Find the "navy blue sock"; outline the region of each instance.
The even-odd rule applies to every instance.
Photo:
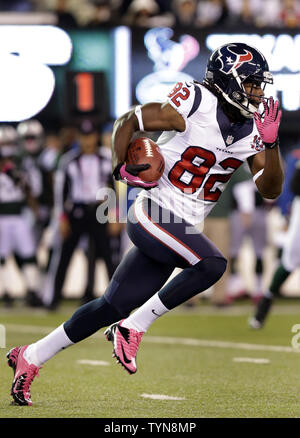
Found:
[[[263,262],[262,258],[257,257],[259,258],[256,259],[256,263],[255,270],[256,274],[261,275],[263,274]]]
[[[64,328],[66,333],[70,340],[74,343],[78,342],[92,335],[100,329],[120,320],[129,315],[122,315],[110,304],[103,297],[94,300],[82,306],[73,314],[71,318],[64,323]]]
[[[165,287],[159,291],[158,295],[165,307],[170,310],[176,307],[201,292],[206,290],[218,281],[226,270],[227,261],[223,258],[215,257],[208,257],[194,265],[185,269],[168,283]]]

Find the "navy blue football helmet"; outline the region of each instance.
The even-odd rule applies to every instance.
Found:
[[[232,105],[238,108],[243,116],[247,118],[251,118],[257,109],[251,102],[251,93],[246,93],[243,83],[248,82],[261,85],[263,89],[267,83],[272,85],[273,81],[272,73],[269,70],[268,64],[264,56],[256,49],[244,43],[229,43],[220,47],[213,52],[208,61],[204,82],[215,90],[224,97],[224,99]]]

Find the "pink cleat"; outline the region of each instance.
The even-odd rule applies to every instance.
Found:
[[[6,356],[8,360],[8,366],[12,368],[13,370],[13,374],[15,375],[16,368],[18,356],[20,351],[21,347],[15,347],[9,351]]]
[[[30,392],[30,386],[35,376],[39,376],[38,372],[41,367],[38,367],[33,364],[29,364],[24,357],[24,352],[28,346],[28,345],[21,347],[16,347],[12,349],[8,352],[6,356],[8,360],[8,365],[13,369],[14,375],[14,379],[12,385],[11,391],[11,395],[16,403],[22,406],[26,405],[31,406],[32,402]]]
[[[130,374],[134,374],[137,370],[136,361],[136,356],[139,345],[144,332],[137,332],[136,330],[127,328],[121,326],[122,320],[120,322],[112,324],[104,333],[107,340],[113,342],[113,355],[117,360]]]

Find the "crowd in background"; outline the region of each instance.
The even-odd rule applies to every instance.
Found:
[[[13,304],[13,286],[7,272],[7,262],[13,258],[16,267],[23,275],[25,287],[25,304],[32,307],[43,307],[54,311],[61,302],[67,273],[73,256],[77,249],[81,250],[87,262],[87,273],[81,299],[86,303],[100,294],[95,285],[95,270],[97,260],[101,259],[105,262],[108,280],[112,276],[129,244],[124,224],[114,220],[103,226],[97,219],[97,208],[101,203],[97,198],[97,191],[104,187],[111,187],[124,204],[125,215],[128,207],[126,186],[122,184],[116,186],[111,176],[111,144],[112,122],[100,127],[86,118],[78,126],[66,125],[55,131],[47,132],[36,118],[14,125],[0,124],[0,301],[9,306]],[[261,298],[263,290],[262,282],[265,271],[265,250],[268,245],[281,247],[282,242],[268,242],[268,214],[274,206],[279,210],[283,225],[287,228],[293,195],[290,190],[289,181],[300,155],[299,144],[286,157],[286,181],[283,193],[275,202],[267,202],[259,194],[246,164],[236,172],[218,203],[205,221],[203,231],[218,247],[229,261],[227,272],[210,293],[211,302],[217,305],[227,305],[240,296],[250,296],[255,303]],[[250,239],[254,256],[252,289],[248,290],[239,265],[240,255],[245,239]],[[43,245],[47,257],[39,257],[39,249]],[[187,305],[195,304],[197,297]],[[124,189],[121,197],[120,185]]]
[[[101,223],[97,219],[97,207],[102,203],[101,199],[97,198],[99,189],[109,188],[118,192],[112,177],[110,144],[112,124],[108,123],[101,129],[88,119],[83,121],[77,126],[70,125],[64,126],[57,132],[47,132],[37,118],[18,123],[16,127],[5,123],[0,124],[0,266],[1,278],[0,295],[7,305],[12,304],[12,295],[8,292],[14,289],[7,272],[7,264],[12,257],[23,276],[25,287],[25,304],[34,307],[42,306],[53,310],[57,307],[62,297],[63,286],[70,262],[75,250],[79,247],[85,255],[88,262],[86,285],[83,295],[84,303],[95,297],[95,268],[97,259],[104,260],[107,271],[107,277],[110,279],[120,260],[123,249],[122,233],[125,225],[114,220],[110,223]],[[37,253],[42,243],[47,254],[41,260]],[[48,230],[46,249],[43,241]]]
[[[35,12],[53,12],[57,19],[57,25],[64,28],[85,27],[94,27],[106,25],[125,25],[145,27],[168,26],[194,27],[201,28],[209,26],[217,26],[244,25],[262,27],[271,27],[297,29],[300,25],[300,0],[1,0],[0,11]]]

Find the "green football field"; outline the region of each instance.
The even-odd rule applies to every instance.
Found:
[[[60,353],[42,367],[39,378],[34,381],[31,392],[34,405],[30,407],[13,406],[9,395],[13,371],[6,365],[5,354],[11,347],[36,341],[68,318],[77,306],[67,302],[58,313],[25,310],[18,306],[8,310],[0,308],[0,323],[6,328],[6,348],[0,348],[0,418],[218,418],[285,418],[300,417],[300,349],[292,347],[292,327],[300,322],[300,301],[282,300],[276,304],[265,328],[260,331],[251,331],[247,325],[247,320],[253,309],[252,303],[237,304],[227,308],[215,308],[204,302],[191,309],[181,307],[157,320],[143,338],[138,355],[138,373],[130,376],[112,357],[111,343],[106,342],[102,330],[86,340]],[[298,342],[295,336],[296,347]]]

